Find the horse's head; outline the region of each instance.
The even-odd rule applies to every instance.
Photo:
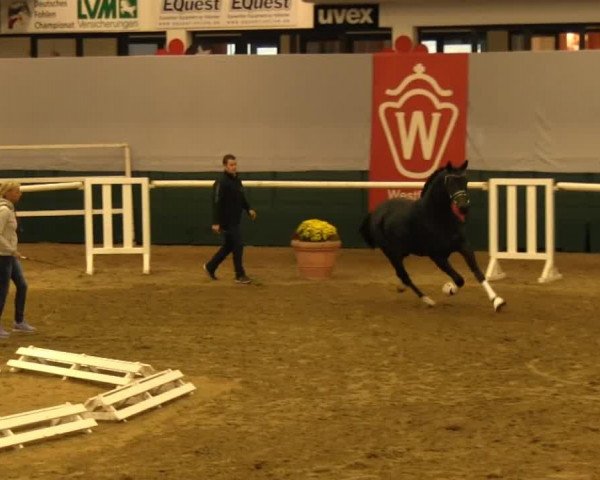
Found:
[[[466,221],[466,216],[470,207],[470,200],[467,185],[468,183],[466,175],[466,171],[469,161],[465,161],[461,166],[455,168],[448,164],[443,173],[443,178],[445,189],[450,199],[450,206],[453,214],[462,222]]]
[[[464,222],[470,206],[470,201],[467,186],[467,181],[466,172],[468,161],[466,161],[459,167],[455,168],[449,164],[444,168],[439,169],[430,176],[423,188],[421,196],[429,199],[428,202],[436,210],[445,205],[449,206],[452,213],[460,222]]]

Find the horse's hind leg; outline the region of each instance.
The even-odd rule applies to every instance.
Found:
[[[382,250],[394,268],[397,276],[401,280],[404,285],[414,291],[417,296],[426,304],[430,306],[435,305],[435,302],[429,297],[425,295],[419,288],[414,285],[403,264],[404,256],[397,254],[386,248],[382,248]]]
[[[453,281],[457,288],[461,288],[464,284],[464,280],[462,276],[455,270],[449,262],[448,258],[443,256],[438,256],[434,257],[430,257],[437,267],[449,276]]]
[[[469,247],[464,247],[459,251],[464,258],[467,264],[475,276],[477,280],[482,285],[494,307],[495,311],[500,311],[506,304],[505,300],[498,296],[490,285],[486,279],[477,262],[473,252]]]

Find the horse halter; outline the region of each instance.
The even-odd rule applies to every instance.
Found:
[[[461,198],[466,198],[466,204],[469,205],[470,201],[466,190],[459,190],[454,193],[450,195],[451,200],[452,200],[456,203]]]
[[[451,209],[453,214],[463,223],[466,221],[466,214],[470,205],[469,197],[466,188],[462,188],[450,193],[448,191],[451,202]],[[449,174],[444,177],[444,182],[447,192],[448,190],[448,179],[466,179],[465,175],[457,174]]]
[[[449,192],[449,195],[452,200],[455,201],[461,197],[466,197],[468,203],[469,203],[468,194],[466,188],[464,189],[459,189],[452,193]],[[466,177],[460,174],[446,174],[444,179],[444,183],[446,187],[446,190],[448,190],[448,179],[461,179]]]

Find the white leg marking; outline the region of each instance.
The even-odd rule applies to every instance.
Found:
[[[425,295],[420,299],[428,306],[431,307],[435,306],[436,303],[429,297]]]
[[[498,296],[494,298],[493,302],[494,310],[497,312],[499,312],[503,306],[507,305],[506,304],[505,300]]]
[[[487,294],[490,301],[494,301],[492,300],[497,296],[495,292],[490,285],[487,280],[484,280],[481,284],[484,288]]]
[[[450,281],[450,282],[445,283],[442,288],[443,293],[450,296],[454,295],[458,293],[458,288],[456,284],[454,282]]]

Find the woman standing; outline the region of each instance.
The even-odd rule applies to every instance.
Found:
[[[16,286],[15,305],[15,322],[13,326],[13,331],[34,332],[35,328],[28,324],[24,319],[27,285],[19,259],[20,255],[17,250],[18,241],[17,232],[17,224],[14,206],[21,198],[20,183],[10,181],[0,184],[0,318],[3,311],[11,279]],[[9,333],[0,326],[0,339],[9,337]]]

